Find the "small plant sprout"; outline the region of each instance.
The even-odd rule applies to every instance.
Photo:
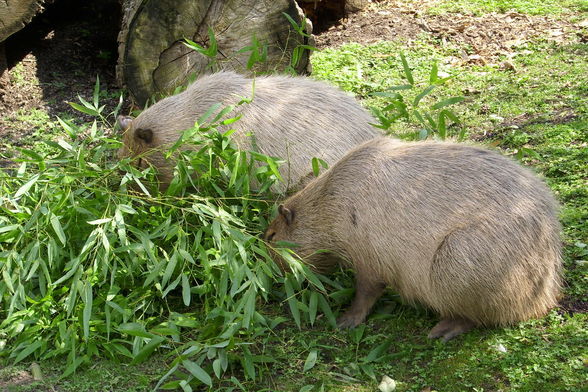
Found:
[[[464,97],[458,96],[431,102],[427,107],[423,107],[427,97],[431,97],[433,91],[451,79],[451,76],[445,77],[439,77],[438,67],[436,63],[432,66],[429,76],[429,80],[425,82],[417,82],[404,54],[400,53],[404,76],[408,83],[391,87],[387,91],[374,93],[375,96],[387,98],[388,104],[381,109],[375,107],[373,111],[380,123],[373,125],[384,130],[389,130],[392,125],[400,120],[410,123],[415,123],[421,127],[418,136],[421,140],[433,135],[443,140],[449,136],[448,132],[450,124],[461,128],[457,136],[458,140],[463,140],[465,136],[465,130],[456,114],[447,108],[463,101]],[[417,95],[411,100],[400,92],[407,91]]]

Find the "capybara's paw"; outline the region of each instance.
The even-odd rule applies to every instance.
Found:
[[[362,323],[365,319],[365,314],[359,312],[347,311],[342,316],[338,318],[337,323],[338,328],[344,329],[347,328],[352,328],[356,327]]]
[[[441,338],[444,343],[451,339],[461,334],[466,332],[475,327],[475,323],[470,320],[463,318],[458,318],[456,319],[446,319],[442,320],[437,324],[432,329],[428,335],[428,338],[434,339],[435,338]]]

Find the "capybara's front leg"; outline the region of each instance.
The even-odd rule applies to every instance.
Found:
[[[369,275],[360,271],[357,271],[356,278],[356,290],[355,297],[350,308],[338,319],[337,324],[339,328],[354,328],[363,322],[366,318],[375,302],[382,294],[386,286],[383,282],[375,281],[369,277]]]

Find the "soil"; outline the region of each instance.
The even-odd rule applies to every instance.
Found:
[[[579,27],[563,18],[555,18],[547,16],[533,16],[512,12],[502,14],[492,13],[481,16],[466,15],[454,13],[450,15],[430,15],[425,12],[429,0],[418,0],[412,2],[388,1],[373,2],[370,7],[360,12],[352,14],[316,37],[316,46],[320,49],[339,46],[345,43],[352,42],[369,45],[382,40],[399,41],[410,47],[418,39],[426,35],[430,37],[440,45],[457,49],[459,55],[453,59],[453,63],[471,63],[484,64],[496,61],[500,58],[511,57],[529,40],[540,37],[557,42],[574,42],[587,38],[577,33]],[[507,62],[502,66],[509,67]]]
[[[13,388],[20,385],[30,384],[34,381],[33,377],[30,372],[23,370],[18,370],[5,375],[0,376],[0,391],[6,391],[9,387]],[[0,372],[2,369],[0,366]]]
[[[565,298],[560,302],[559,313],[563,314],[588,313],[588,301],[578,300],[574,300]]]

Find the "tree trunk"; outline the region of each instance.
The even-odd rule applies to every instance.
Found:
[[[300,25],[305,16],[293,0],[123,0],[123,18],[119,41],[119,61],[117,67],[117,77],[120,84],[125,85],[140,106],[157,93],[169,94],[174,88],[187,82],[191,75],[222,69],[230,69],[241,73],[264,72],[286,69],[290,63],[297,46],[312,44],[309,39],[297,33],[282,13],[287,13]],[[253,36],[261,43],[267,44],[267,60],[252,67],[246,67],[252,51],[239,51],[251,45]],[[210,47],[209,28],[213,31],[217,42],[218,50],[214,60],[185,46],[183,42],[185,37],[206,48]],[[298,71],[305,70],[308,62],[308,50],[293,67]],[[313,27],[308,22],[305,29],[309,35]]]
[[[0,43],[11,35],[20,30],[38,13],[43,10],[43,4],[53,1],[41,0],[2,0],[0,3]]]

